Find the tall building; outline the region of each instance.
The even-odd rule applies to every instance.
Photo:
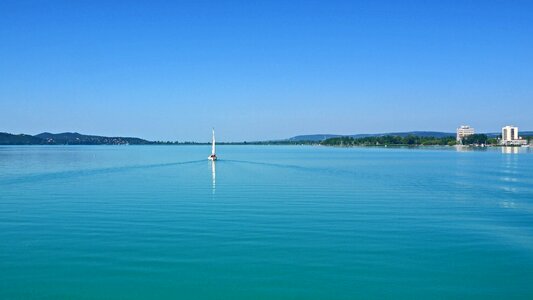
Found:
[[[472,127],[465,125],[463,125],[456,129],[456,138],[457,142],[461,142],[464,137],[471,135],[473,135],[475,132],[474,128],[470,128]]]
[[[502,141],[505,142],[509,142],[514,140],[518,140],[518,127],[512,126],[506,126],[502,128]]]
[[[502,132],[501,143],[503,145],[523,145],[528,144],[526,143],[528,142],[520,137],[519,138],[518,127],[510,125],[509,125],[502,128]]]

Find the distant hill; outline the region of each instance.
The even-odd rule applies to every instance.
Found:
[[[18,134],[18,135],[6,133],[4,132],[0,132],[0,145],[35,145],[44,144],[44,141],[40,138],[34,136],[23,134]]]
[[[136,145],[149,144],[154,143],[143,139],[131,137],[109,137],[101,136],[85,135],[74,132],[75,133],[68,132],[55,134],[44,132],[45,133],[37,134],[35,137],[39,138],[45,141],[46,144],[73,145],[120,145],[129,144]]]
[[[366,134],[340,135],[332,134],[325,134],[305,135],[301,135],[290,138],[289,137],[289,141],[322,141],[330,138],[341,137],[347,137],[358,138],[369,137],[390,136],[394,136],[405,137],[411,135],[419,137],[433,137],[440,138],[444,137],[455,136],[455,133],[451,133],[430,131],[412,131],[410,132],[398,132],[388,133]]]
[[[387,133],[365,134],[342,135],[332,134],[325,134],[303,135],[296,136],[288,139],[288,141],[305,141],[320,142],[330,138],[343,137],[361,138],[368,137],[395,136],[401,137],[405,137],[411,135],[417,137],[433,137],[437,138],[452,137],[456,135],[455,133],[446,132],[428,131],[411,131],[409,132],[393,132]],[[533,131],[519,131],[520,137],[533,136]],[[495,138],[501,136],[501,132],[494,132],[490,133],[484,133],[490,138]]]
[[[351,135],[349,136],[354,138],[365,137],[369,137],[390,136],[395,136],[404,137],[412,135],[412,136],[421,137],[434,137],[438,138],[454,136],[457,134],[453,133],[442,132],[428,131],[411,131],[409,132],[394,132],[390,133],[368,134],[361,134]]]
[[[18,135],[6,133],[0,133],[0,145],[128,145],[126,144],[137,145],[153,144],[157,142],[148,141],[143,139],[131,137],[111,137],[87,135],[76,133],[61,133],[55,134],[46,132],[34,136],[23,134]]]
[[[291,138],[287,139],[290,141],[322,141],[330,138],[341,137],[341,135],[325,134],[315,134],[313,135],[303,135],[295,136]]]
[[[523,137],[528,136],[533,136],[533,131],[520,131],[519,129],[519,136]],[[500,137],[501,137],[501,132],[496,132],[498,133],[486,133],[487,136],[491,138]]]

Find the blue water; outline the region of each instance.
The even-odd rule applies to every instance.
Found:
[[[210,146],[29,146],[25,147],[0,147],[0,299],[424,299],[533,299],[533,153],[528,149],[474,151],[460,152],[451,147],[438,149],[336,148],[297,146],[219,146],[219,159],[214,166],[206,160]]]

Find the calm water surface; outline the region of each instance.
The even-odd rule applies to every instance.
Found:
[[[467,299],[533,299],[533,152],[521,149],[516,153],[502,153],[501,149],[465,152],[446,149],[331,148],[295,146],[222,146],[218,148],[220,159],[214,166],[206,160],[210,146],[31,146],[27,147],[0,147],[0,299],[384,299],[458,298]]]

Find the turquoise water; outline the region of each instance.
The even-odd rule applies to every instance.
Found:
[[[464,152],[447,149],[332,148],[299,146],[219,146],[215,171],[207,159],[210,146],[32,146],[28,147],[0,147],[0,299],[384,299],[458,298],[469,299],[533,299],[533,152],[521,149],[516,153],[502,153],[501,149]]]

